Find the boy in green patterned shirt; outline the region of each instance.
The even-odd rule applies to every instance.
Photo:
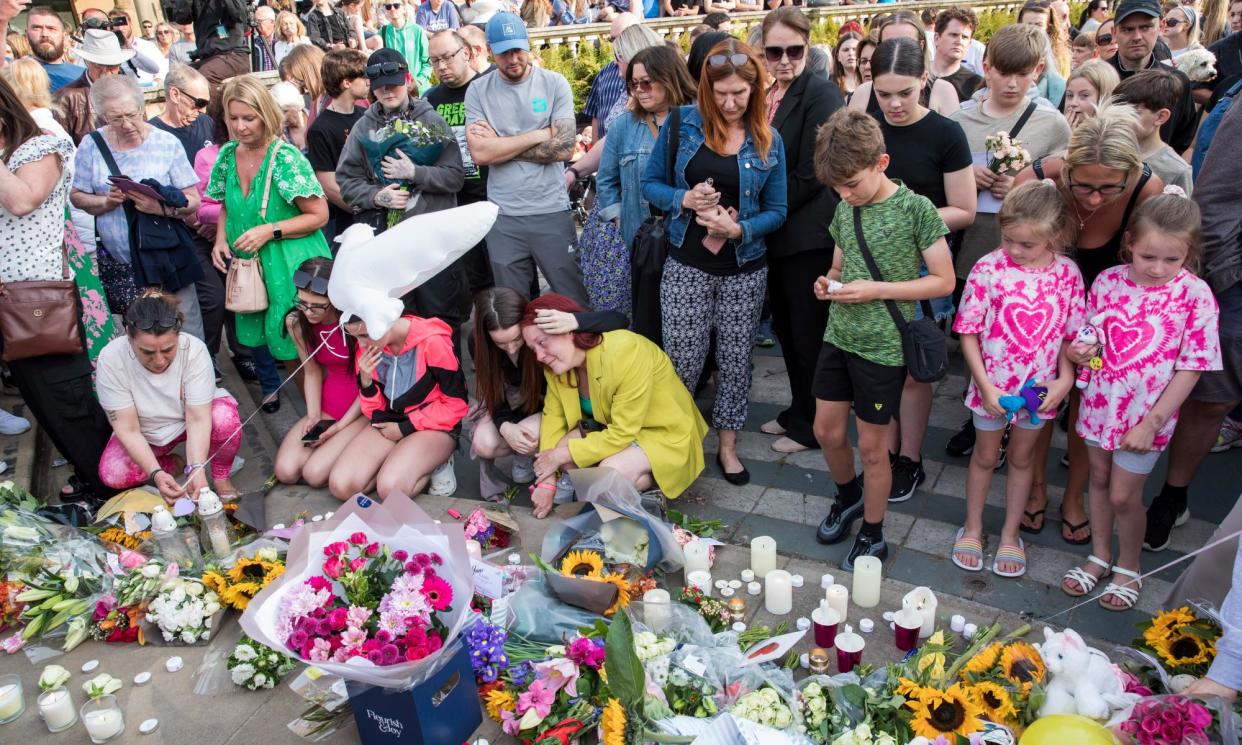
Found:
[[[817,176],[841,196],[829,229],[836,243],[832,268],[815,282],[816,296],[833,302],[813,383],[817,404],[814,430],[838,490],[834,505],[817,530],[817,540],[828,545],[843,540],[858,517],[864,523],[841,566],[849,572],[858,556],[887,557],[882,527],[892,480],[888,451],[888,425],[898,411],[906,375],[902,339],[884,301],[894,300],[905,318],[916,318],[916,301],[952,294],[955,285],[952,259],[945,239],[948,229],[930,201],[884,175],[889,159],[879,124],[868,114],[842,109],[819,129],[814,162]],[[854,210],[861,211],[862,233],[883,279],[874,280],[861,253],[854,229]],[[854,475],[854,451],[846,435],[851,404],[856,420],[863,479]],[[928,276],[919,277],[922,262],[926,262]]]

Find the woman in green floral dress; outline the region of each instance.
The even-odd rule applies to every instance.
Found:
[[[297,148],[278,139],[283,115],[261,82],[248,74],[231,80],[223,86],[222,100],[232,140],[222,147],[206,189],[206,195],[223,203],[219,220],[225,229],[218,231],[212,261],[223,272],[230,258],[259,256],[268,296],[268,308],[262,312],[236,314],[238,341],[247,346],[266,345],[277,360],[297,360],[297,351],[290,337],[283,332],[285,315],[293,309],[296,297],[292,273],[308,258],[332,256],[320,229],[327,223],[328,211],[323,191],[308,161]]]

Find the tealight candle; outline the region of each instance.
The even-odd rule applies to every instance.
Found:
[[[743,569],[740,574],[741,581],[747,583],[753,582],[755,579],[755,574],[752,570],[748,569]]]
[[[823,574],[821,577],[821,589],[826,590],[834,584],[835,580],[832,574]]]
[[[859,630],[865,633],[871,633],[874,629],[874,623],[872,619],[868,618],[862,618],[859,622]]]
[[[40,695],[38,699],[39,712],[49,731],[55,733],[66,729],[76,723],[78,714],[70,693],[65,688],[56,688]]]
[[[760,594],[762,590],[762,586],[759,582],[755,581],[750,581],[747,586],[747,590],[749,595],[756,596]]]
[[[869,556],[862,556],[855,560],[852,593],[855,604],[863,608],[875,607],[879,603],[882,574],[882,564],[880,558]]]
[[[726,586],[720,589],[720,596],[724,598],[731,598],[734,594],[734,590],[726,585]]]
[[[111,696],[106,696],[101,699],[91,701],[83,706],[82,715],[82,721],[93,743],[99,745],[110,741],[122,733],[125,725],[122,711],[116,705],[115,698]]]
[[[804,583],[804,579],[802,575],[798,574],[792,574],[791,577],[791,583],[794,588],[799,588],[803,587]]]
[[[23,713],[24,709],[23,691],[21,682],[17,675],[5,675],[0,677],[0,724],[7,723],[16,719]]]
[[[805,631],[810,629],[811,623],[810,619],[805,617],[801,617],[796,620],[796,628],[800,631]]]
[[[827,651],[820,647],[813,647],[808,655],[809,670],[812,674],[823,675],[829,673],[830,659]]]
[[[829,607],[838,613],[839,622],[845,622],[847,619],[847,614],[849,598],[849,591],[844,585],[836,584],[832,584],[826,591],[826,600]]]
[[[738,621],[733,623],[731,627],[733,631],[740,633],[745,631],[747,627],[745,623],[740,621]]]
[[[791,575],[786,570],[772,569],[765,576],[764,585],[765,607],[768,612],[777,615],[784,615],[792,611],[792,592]]]
[[[952,632],[957,633],[962,633],[965,626],[965,618],[961,615],[956,614],[951,617],[951,622],[950,627]]]
[[[964,627],[964,634],[967,639],[972,639],[978,632],[978,626],[973,623],[966,623]]]
[[[759,536],[751,540],[751,568],[756,578],[762,579],[776,567],[776,543],[774,539],[768,536]]]
[[[727,606],[730,615],[730,619],[735,622],[744,621],[747,608],[746,601],[740,597],[734,597],[729,599]]]
[[[799,660],[801,668],[805,669],[809,668],[809,653],[801,653]]]
[[[709,572],[702,570],[690,572],[686,575],[687,583],[697,588],[706,596],[711,594],[712,586],[712,580]]]
[[[706,542],[696,538],[688,543],[683,549],[685,572],[688,574],[694,571],[710,571],[709,553],[710,547]]]

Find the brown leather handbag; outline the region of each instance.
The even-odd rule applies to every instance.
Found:
[[[226,293],[225,304],[226,310],[236,313],[252,313],[265,311],[268,307],[269,300],[260,258],[257,252],[249,257],[235,256],[231,259],[226,277]],[[259,217],[265,219],[266,215],[275,163],[269,161]]]
[[[3,360],[7,362],[41,356],[78,354],[84,351],[83,340],[79,329],[80,311],[76,284],[70,273],[66,251],[63,255],[63,278],[59,280],[41,280],[0,283],[0,334],[3,338]]]

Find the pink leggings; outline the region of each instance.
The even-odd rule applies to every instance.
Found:
[[[229,397],[218,397],[212,401],[212,421],[209,454],[216,453],[209,466],[212,481],[229,479],[232,464],[241,444],[241,433],[229,439],[241,425],[237,403]],[[111,489],[124,489],[136,487],[146,482],[149,476],[129,455],[117,437],[113,435],[109,440],[102,455],[99,467],[99,475],[102,482]],[[161,467],[180,481],[184,476],[177,468],[176,461],[170,456],[174,447],[186,439],[186,432],[165,445],[150,445]]]

